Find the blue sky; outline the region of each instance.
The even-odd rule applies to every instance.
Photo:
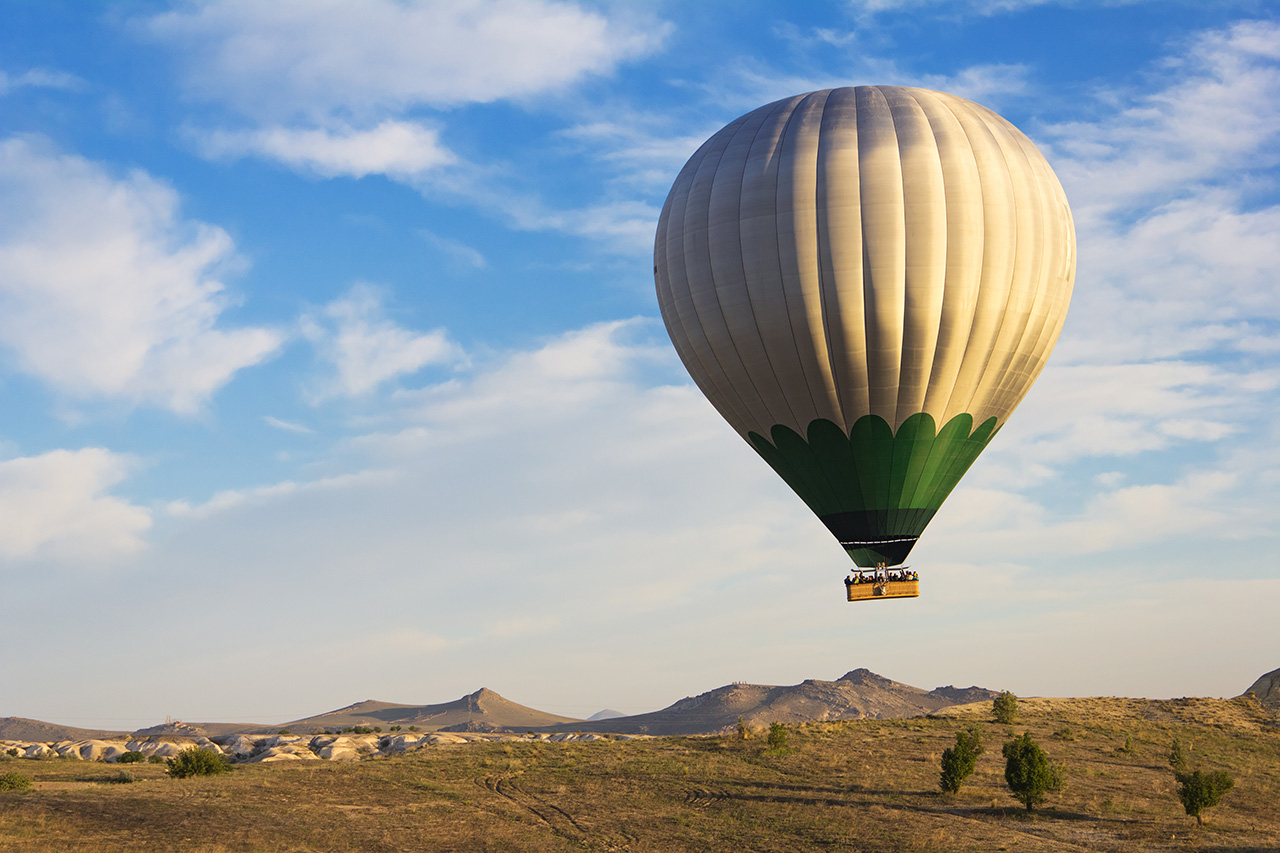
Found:
[[[1,2],[0,14],[0,568],[0,713],[122,729],[165,717],[279,722],[367,698],[440,703],[487,685],[518,702],[583,717],[605,707],[640,713],[733,680],[788,684],[865,667],[919,687],[974,683],[1030,695],[1235,695],[1280,662],[1280,435],[1275,422],[1280,344],[1280,22],[1267,3],[870,0],[840,3],[356,2]],[[841,602],[847,559],[822,526],[699,396],[665,337],[654,298],[650,255],[658,210],[679,168],[702,140],[740,114],[777,98],[826,86],[910,84],[957,93],[998,110],[1039,144],[1062,179],[1076,217],[1080,260],[1073,305],[1053,359],[1031,394],[944,507],[912,555],[926,582],[920,600],[859,607]]]

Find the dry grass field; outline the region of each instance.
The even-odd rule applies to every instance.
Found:
[[[768,754],[761,734],[747,741],[728,736],[668,738],[633,742],[476,744],[431,747],[406,756],[347,763],[316,761],[243,766],[224,776],[169,780],[160,765],[122,766],[61,760],[0,762],[0,773],[17,770],[36,781],[33,791],[0,793],[0,851],[831,851],[1280,850],[1280,729],[1253,700],[1022,699],[1014,727],[989,722],[989,704],[952,708],[933,718],[808,724],[789,729],[789,753]],[[1026,730],[1066,769],[1067,788],[1029,815],[1004,788],[1000,743]],[[1230,771],[1237,783],[1203,828],[1183,814],[1166,759],[1174,736],[1191,745],[1193,762]],[[987,751],[959,795],[938,792],[939,759],[958,729],[977,722],[985,728]],[[138,777],[131,783],[112,782],[123,770]]]

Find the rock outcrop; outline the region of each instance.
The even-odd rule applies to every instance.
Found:
[[[1261,676],[1242,695],[1253,693],[1265,708],[1273,714],[1280,718],[1280,669],[1276,669]]]
[[[368,757],[393,756],[428,748],[492,742],[569,741],[589,742],[608,739],[603,735],[590,733],[529,733],[518,735],[510,733],[425,733],[296,736],[288,735],[232,735],[221,737],[221,744],[203,737],[185,738],[166,736],[133,739],[30,742],[15,740],[0,740],[0,750],[11,758],[28,759],[63,758],[114,763],[127,751],[137,751],[149,759],[164,760],[193,747],[221,753],[236,763],[262,763],[317,760],[352,761]],[[617,740],[634,740],[632,736],[619,736]]]

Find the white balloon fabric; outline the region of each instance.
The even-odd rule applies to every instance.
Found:
[[[697,385],[721,414],[776,469],[830,528],[859,565],[899,564],[947,494],[1021,400],[1049,357],[1064,322],[1075,273],[1074,229],[1065,194],[1045,158],[1018,129],[990,110],[953,95],[907,87],[865,86],[812,92],[769,104],[737,119],[705,142],[682,169],[664,205],[656,234],[654,268],[660,309],[675,347]]]

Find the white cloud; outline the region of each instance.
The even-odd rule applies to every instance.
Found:
[[[369,393],[384,383],[396,377],[411,374],[430,364],[455,363],[463,357],[461,349],[440,329],[421,334],[404,328],[385,318],[381,295],[377,290],[366,285],[357,285],[345,296],[327,305],[321,312],[303,318],[303,334],[316,348],[321,358],[335,368],[335,375],[317,395],[317,400],[335,396],[358,396]]]
[[[1180,538],[1188,540],[1237,536],[1256,537],[1260,531],[1244,529],[1238,496],[1239,476],[1223,471],[1200,471],[1169,484],[1145,484],[1111,488],[1096,495],[1076,514],[1063,514],[1017,493],[970,488],[965,490],[929,528],[930,538],[945,538],[954,547],[976,554],[983,550],[1000,554],[1002,559],[1033,559],[1040,555],[1077,556],[1157,544]]]
[[[617,402],[616,397],[635,382],[632,373],[640,364],[669,362],[673,356],[663,342],[630,340],[650,321],[633,320],[602,323],[561,335],[535,350],[514,353],[499,367],[483,371],[467,382],[459,380],[399,394],[397,399],[418,412],[414,419],[428,425],[433,442],[451,434],[472,439],[479,434],[504,430],[515,421],[531,426],[561,421],[565,413],[583,406],[607,408]]]
[[[614,116],[608,121],[595,120],[577,125],[562,132],[562,137],[581,143],[583,154],[610,165],[615,171],[615,178],[644,190],[666,192],[683,165],[704,141],[720,129],[719,124],[704,124],[692,132],[673,132],[669,118],[641,113],[632,113],[624,116]]]
[[[1280,160],[1280,106],[1273,94],[1280,86],[1280,24],[1245,22],[1198,36],[1164,70],[1165,87],[1149,93],[1103,92],[1099,102],[1120,107],[1092,121],[1046,127],[1051,157],[1072,202],[1080,241],[1079,281],[1062,355],[1072,360],[1109,361],[1183,357],[1195,353],[1236,348],[1248,352],[1265,352],[1280,310],[1273,272],[1280,267],[1280,207],[1269,201],[1267,174]]]
[[[482,269],[488,266],[488,262],[484,255],[479,250],[458,240],[423,229],[419,232],[426,241],[462,266],[474,269]]]
[[[78,450],[57,450],[34,456],[0,461],[0,516],[6,520],[0,527],[0,555],[8,559],[50,557],[76,562],[104,560],[136,553],[144,547],[142,537],[151,526],[150,511],[108,494],[110,488],[125,479],[131,464],[129,459],[98,447]]]
[[[849,5],[862,17],[869,18],[881,13],[906,12],[930,12],[952,18],[957,18],[969,15],[992,16],[1048,5],[1071,8],[1087,4],[1097,4],[1099,0],[958,0],[869,0],[849,0]],[[1118,6],[1146,2],[1151,0],[1101,0],[1100,5]]]
[[[1097,121],[1066,124],[1045,128],[1058,156],[1055,167],[1068,190],[1078,217],[1091,219],[1097,207],[1102,215],[1126,214],[1136,204],[1161,205],[1188,195],[1232,172],[1239,176],[1280,162],[1280,106],[1273,97],[1280,80],[1280,24],[1247,20],[1223,30],[1199,34],[1161,69],[1166,86],[1153,92],[1106,91],[1099,93],[1099,104],[1120,104],[1120,110]]]
[[[273,160],[299,172],[330,178],[382,174],[425,193],[490,210],[522,230],[551,230],[605,240],[629,253],[647,250],[654,211],[650,205],[629,201],[596,203],[582,208],[559,209],[508,185],[499,175],[504,168],[471,163],[441,144],[438,127],[429,127],[409,114],[514,98],[531,105],[535,96],[557,93],[592,76],[608,75],[621,63],[656,52],[672,27],[647,14],[617,6],[607,15],[564,0],[407,0],[334,0],[261,4],[232,0],[210,0],[135,22],[145,34],[180,49],[188,65],[187,82],[199,96],[223,102],[261,125],[252,129],[187,130],[196,148],[209,159],[250,156]],[[476,265],[476,255],[441,245],[463,263]]]
[[[442,0],[398,2],[391,0],[337,0],[260,3],[243,0],[208,0],[141,21],[142,30],[182,51],[192,87],[201,94],[255,115],[313,117],[336,114],[366,116],[421,105],[444,107],[522,97],[558,90],[591,75],[609,74],[619,63],[654,52],[661,44],[670,26],[645,18],[610,18],[572,3],[553,0]]]
[[[264,416],[263,420],[270,426],[283,431],[301,434],[314,434],[314,430],[302,424],[283,420],[272,416]]]
[[[1003,100],[1027,94],[1030,89],[1027,79],[1031,69],[1022,64],[987,63],[964,67],[953,74],[925,74],[902,66],[895,60],[857,52],[847,64],[832,72],[802,73],[780,69],[755,57],[738,61],[725,69],[709,92],[717,107],[731,109],[733,113],[724,117],[726,124],[737,116],[764,104],[806,92],[852,85],[892,85],[913,86],[955,94],[994,109],[999,109]],[[808,38],[795,35],[792,40]],[[830,40],[830,33],[821,40]]]
[[[84,85],[84,81],[72,74],[48,69],[35,68],[15,75],[0,71],[0,97],[24,88],[44,88],[68,90],[78,89]]]
[[[408,180],[457,162],[457,158],[440,144],[437,131],[412,122],[387,120],[368,130],[356,130],[346,126],[333,129],[295,129],[275,127],[246,131],[213,131],[202,137],[196,134],[196,144],[203,155],[212,159],[241,157],[251,155],[277,161],[295,170],[328,178],[339,177],[361,178],[371,174],[384,174],[400,180]]]
[[[1280,379],[1274,371],[1256,370],[1239,372],[1219,366],[1188,361],[1156,361],[1144,363],[1084,364],[1059,365],[1045,371],[1023,404],[1009,422],[1009,435],[1017,435],[1017,452],[1003,453],[1008,467],[984,465],[985,476],[996,477],[1005,485],[1035,483],[1077,460],[1090,457],[1124,457],[1168,448],[1178,441],[1216,442],[1242,430],[1239,424],[1270,408],[1269,400]],[[1003,436],[996,439],[996,447],[1003,445]]]
[[[265,328],[220,329],[215,326],[228,301],[215,274],[232,260],[232,240],[220,228],[181,219],[175,191],[139,170],[117,178],[100,165],[80,157],[57,153],[27,138],[0,140],[0,344],[11,352],[17,368],[77,397],[108,397],[160,405],[181,413],[192,413],[239,370],[265,360],[282,344],[280,334]]]
[[[343,491],[353,487],[372,484],[383,485],[397,478],[393,472],[377,470],[368,470],[350,474],[345,474],[304,482],[287,481],[249,488],[224,490],[217,493],[204,502],[195,504],[186,500],[169,501],[164,506],[165,513],[171,517],[202,519],[245,506],[259,506],[276,502],[297,494],[309,494],[326,491]]]

